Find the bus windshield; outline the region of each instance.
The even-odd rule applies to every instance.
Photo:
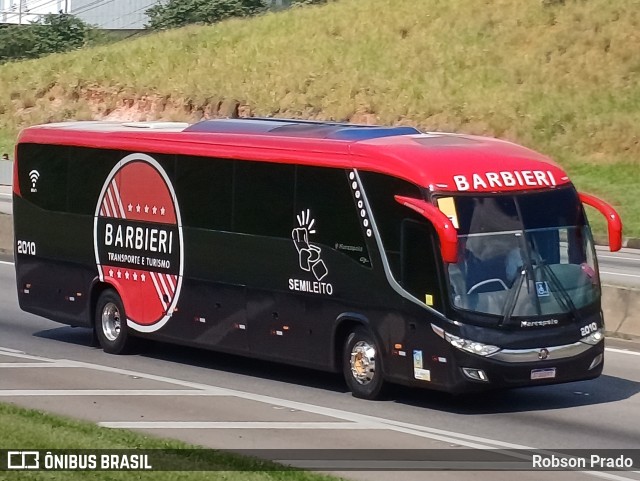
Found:
[[[551,191],[510,195],[485,195],[442,197],[438,199],[438,207],[450,217],[458,231],[458,261],[448,265],[451,302],[454,308],[501,316],[505,321],[512,317],[544,316],[575,312],[599,299],[600,290],[593,242],[581,203],[574,189],[566,188]]]

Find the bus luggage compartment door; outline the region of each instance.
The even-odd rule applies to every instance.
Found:
[[[249,330],[249,343],[251,352],[261,357],[286,360],[308,360],[307,346],[308,340],[308,328],[306,318],[306,305],[303,298],[288,294],[265,290],[253,289],[247,291],[247,314]]]

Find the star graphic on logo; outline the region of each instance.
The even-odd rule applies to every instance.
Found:
[[[161,215],[164,216],[166,211],[164,207],[164,205],[160,210]]]
[[[141,208],[140,204],[137,204],[136,207],[136,212],[139,213],[141,212]]]
[[[147,205],[146,204],[144,208],[145,212],[145,213],[149,213],[149,206]]]
[[[152,209],[154,215],[156,215],[157,211],[158,210],[156,206],[155,205]]]
[[[133,207],[131,203],[129,203],[128,207],[128,211],[131,212],[132,212]]]

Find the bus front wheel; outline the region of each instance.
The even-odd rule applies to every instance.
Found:
[[[354,397],[371,400],[379,398],[384,388],[384,381],[378,346],[373,336],[370,332],[363,327],[357,327],[346,337],[343,353],[343,372],[346,382]]]
[[[114,291],[109,289],[102,292],[99,297],[96,305],[95,318],[95,332],[100,345],[105,352],[112,354],[122,354],[128,351],[132,345],[132,341],[127,329],[124,307],[119,295]]]

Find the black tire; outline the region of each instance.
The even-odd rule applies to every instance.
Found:
[[[380,398],[385,387],[380,351],[379,346],[372,334],[365,327],[358,326],[352,330],[346,338],[343,350],[343,374],[348,387],[354,397],[363,399],[372,400]]]
[[[133,341],[128,331],[126,323],[126,315],[123,304],[118,294],[113,289],[109,289],[102,292],[99,297],[96,305],[94,326],[97,339],[100,345],[105,352],[112,354],[124,354],[132,349]]]

